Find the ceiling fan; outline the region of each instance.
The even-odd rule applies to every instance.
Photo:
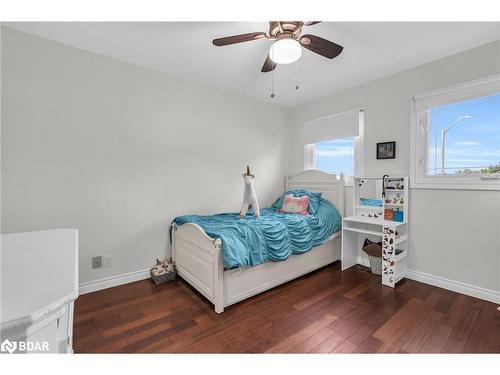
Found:
[[[303,47],[309,50],[327,58],[332,59],[338,56],[342,52],[343,47],[333,42],[314,35],[306,34],[301,36],[303,26],[310,26],[318,23],[322,21],[311,21],[307,22],[297,21],[269,21],[270,25],[268,35],[264,32],[255,32],[213,39],[212,43],[216,46],[223,46],[255,40],[264,39],[268,39],[274,41],[262,68],[261,72],[269,72],[274,70],[278,64],[288,64],[297,61],[301,56]]]

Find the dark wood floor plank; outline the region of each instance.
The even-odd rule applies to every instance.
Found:
[[[441,298],[440,294],[433,292],[419,305],[412,315],[407,316],[406,319],[401,319],[401,324],[395,332],[394,331],[391,338],[383,340],[384,344],[396,349],[403,349],[413,335],[417,334],[421,329],[422,324],[440,300]]]
[[[314,334],[302,342],[287,351],[290,353],[304,353],[308,352],[319,345],[324,341],[330,337],[333,333],[329,327],[325,327]]]
[[[358,345],[354,351],[356,353],[374,353],[381,347],[383,343],[379,340],[375,338],[372,336],[370,336],[359,345]],[[350,340],[347,341],[351,342]]]
[[[446,342],[440,352],[447,353],[459,353],[463,352],[466,344],[471,334],[473,328],[477,321],[480,312],[476,309],[466,309],[463,313],[457,325]]]
[[[461,315],[465,310],[466,307],[467,297],[456,293],[453,302],[447,312],[441,320],[435,329],[426,339],[420,350],[421,353],[439,353],[448,339],[451,335],[458,322]]]
[[[149,279],[80,296],[75,303],[74,336],[74,349],[76,353],[262,353],[266,352],[275,353],[364,353],[387,352],[393,353],[440,352],[500,353],[500,314],[494,304],[410,280],[402,280],[395,289],[382,286],[379,278],[362,267],[353,267],[341,273],[339,262],[229,307],[221,314],[215,314],[212,305],[187,283],[180,279],[163,285],[154,285]]]
[[[492,332],[495,333],[495,318],[497,318],[497,326],[500,326],[500,312],[489,304],[484,304],[478,316],[477,322],[472,329],[471,333],[464,347],[463,351],[467,353],[483,353],[486,349]],[[496,333],[500,337],[500,331]]]
[[[324,291],[317,294],[311,296],[295,304],[293,307],[298,310],[304,310],[305,308],[310,306],[314,304],[331,295],[336,293],[344,287],[341,285],[336,285],[324,290]]]
[[[343,340],[339,345],[335,345],[333,351],[332,349],[331,353],[354,353],[357,347],[358,346],[352,343],[348,340]]]
[[[403,306],[400,310],[396,312],[392,318],[375,332],[373,336],[378,339],[385,343],[389,343],[395,340],[399,334],[403,331],[408,324],[410,324],[415,314],[419,307],[423,302],[422,300],[416,298],[412,298],[408,303]]]
[[[491,319],[491,324],[489,324],[490,332],[487,344],[484,351],[488,353],[500,353],[500,311],[495,309],[496,305],[488,304],[483,308],[487,308],[494,316]],[[473,342],[470,342],[471,346],[467,347],[470,352],[474,351],[474,347],[472,347]],[[478,320],[482,318],[481,316]]]
[[[333,314],[328,314],[312,323],[293,334],[289,336],[278,344],[274,345],[274,346],[265,352],[271,353],[286,353],[291,349],[304,341],[327,326],[332,322],[339,318]]]
[[[373,285],[379,282],[376,278],[371,278],[351,289],[344,294],[344,296],[351,299],[355,298],[368,289]]]
[[[431,311],[418,328],[412,332],[406,343],[400,349],[409,353],[419,353],[428,337],[434,332],[437,326],[442,319],[444,315],[443,313],[436,311]]]

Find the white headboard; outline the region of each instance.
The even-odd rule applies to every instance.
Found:
[[[319,170],[309,169],[311,170],[306,170],[294,176],[290,176],[286,178],[286,190],[301,189],[322,193],[322,197],[333,203],[342,217],[345,215],[344,177],[341,175],[336,175],[323,172]]]

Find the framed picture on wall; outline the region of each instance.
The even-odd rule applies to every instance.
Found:
[[[376,159],[395,159],[396,155],[396,142],[394,141],[392,142],[387,142],[377,143],[376,147],[377,153]]]

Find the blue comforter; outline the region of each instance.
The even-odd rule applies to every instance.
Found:
[[[224,262],[224,267],[227,269],[257,265],[269,260],[276,261],[286,260],[290,255],[304,253],[325,242],[330,236],[341,228],[341,217],[335,207],[325,199],[321,198],[317,214],[306,216],[295,214],[283,214],[271,208],[261,209],[261,218],[255,219],[249,213],[244,219],[240,219],[238,213],[226,213],[208,216],[190,215],[175,217],[174,222],[178,225],[190,222],[198,225],[211,237],[221,239]]]

